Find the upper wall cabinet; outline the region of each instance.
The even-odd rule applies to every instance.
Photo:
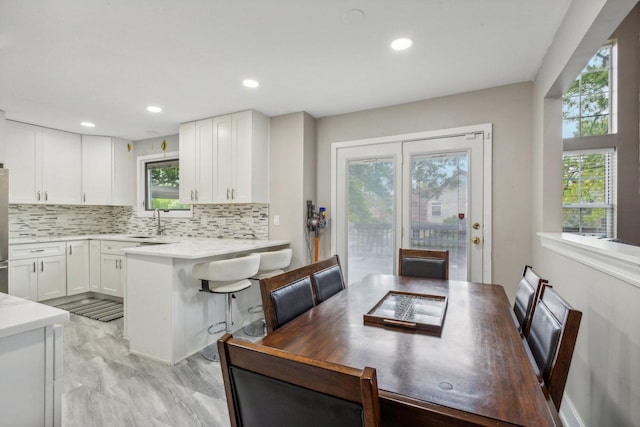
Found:
[[[89,205],[107,205],[111,203],[112,199],[112,162],[110,161],[112,156],[112,141],[111,137],[82,135],[82,203]]]
[[[213,154],[214,150],[213,133],[213,119],[205,119],[200,121],[182,124],[179,131],[180,144],[179,149],[180,191],[179,198],[181,203],[190,204],[205,204],[213,202],[213,167],[214,161]]]
[[[6,165],[11,171],[9,191],[9,203],[81,204],[81,172],[82,151],[80,135],[15,122],[6,121],[6,138],[7,142]]]
[[[269,125],[269,117],[255,111],[246,111],[180,125],[180,202],[191,204],[201,203],[268,203]]]
[[[76,205],[82,204],[95,205],[133,205],[133,180],[134,160],[130,150],[130,142],[116,138],[97,136],[84,136],[6,120],[6,167],[10,169],[9,202],[29,204],[38,203]]]

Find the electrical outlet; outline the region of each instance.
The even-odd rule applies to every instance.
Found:
[[[279,215],[274,215],[273,218],[273,225],[277,226],[280,225],[280,219]]]

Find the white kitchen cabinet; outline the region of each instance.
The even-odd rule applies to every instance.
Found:
[[[90,271],[89,256],[90,252],[88,240],[67,242],[66,259],[66,271],[67,275],[66,282],[67,294],[68,296],[90,291]]]
[[[9,203],[17,203],[79,204],[81,200],[81,168],[82,152],[80,135],[11,121],[6,121],[7,142],[6,161],[5,167],[13,170],[9,188]]]
[[[39,146],[41,145],[42,133],[40,127],[7,120],[5,124],[6,151],[5,158],[5,167],[10,169],[11,177],[9,188],[9,203],[40,203],[37,196],[41,194],[41,159]]]
[[[245,111],[238,113],[214,118],[214,157],[215,161],[214,192],[214,203],[268,203],[269,199],[268,191],[269,121],[268,117],[256,111]]]
[[[131,206],[134,204],[135,174],[135,158],[132,147],[131,141],[118,138],[112,138],[113,148],[113,170],[112,199],[111,203],[114,205],[120,205]]]
[[[213,118],[184,124],[180,126],[180,152],[179,156],[180,170],[180,202],[187,204],[207,204],[213,202],[214,150],[213,131]]]
[[[130,247],[138,246],[138,243],[113,241],[101,241],[100,276],[101,288],[100,292],[106,294],[119,297],[123,297],[126,277],[126,257],[122,249]]]
[[[9,261],[9,279],[8,294],[33,301],[38,301],[38,286],[37,263],[37,258],[28,259]]]
[[[65,252],[66,246],[65,242],[52,243],[13,245],[9,247],[9,294],[37,301],[41,301],[59,297],[66,296],[66,259]]]
[[[63,381],[63,326],[57,323],[69,320],[69,313],[52,307],[27,301],[0,293],[0,302],[3,306],[0,333],[0,397],[0,412],[2,416],[1,426],[61,426],[62,393]]]
[[[112,201],[112,180],[113,176],[112,159],[112,137],[82,135],[82,203],[88,205],[109,205]]]
[[[97,292],[101,292],[101,242],[98,240],[90,240],[89,245],[89,279],[90,291]]]
[[[126,261],[125,257],[120,255],[102,254],[101,257],[101,292],[105,294],[121,297],[124,295],[124,282],[126,275],[124,268]]]

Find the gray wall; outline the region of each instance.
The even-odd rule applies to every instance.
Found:
[[[515,288],[524,265],[531,262],[532,197],[531,192],[531,105],[532,83],[521,83],[440,98],[317,119],[318,150],[318,205],[330,206],[331,143],[359,139],[488,123],[493,123],[493,189],[492,193],[493,233],[493,245],[492,282],[504,285],[510,299],[515,293]],[[330,234],[325,232],[322,243],[324,258],[330,255]]]
[[[293,251],[292,268],[309,263],[308,254],[307,234],[305,228],[305,200],[315,199],[315,120],[306,113],[300,112],[275,117],[271,117],[270,136],[270,209],[269,234],[270,239],[283,239],[290,240]],[[280,224],[275,226],[273,219],[275,215],[279,216]]]
[[[533,244],[534,266],[543,277],[547,278],[558,292],[583,314],[575,351],[561,409],[562,414],[574,413],[573,424],[597,427],[602,426],[640,426],[640,335],[637,330],[640,323],[640,288],[542,248],[535,233],[539,231],[561,231],[561,155],[562,149],[560,96],[594,53],[609,37],[636,3],[636,0],[599,0],[588,2],[573,2],[542,64],[534,83],[532,148],[534,201],[533,206]]]
[[[640,244],[640,230],[638,226],[638,213],[640,209],[639,143],[639,121],[640,117],[638,100],[640,76],[640,44],[638,40],[640,24],[640,7],[637,6],[610,38],[617,40],[618,88],[617,121],[618,125],[618,133],[609,135],[573,138],[564,140],[564,149],[573,150],[616,147],[617,152],[618,171],[617,176],[618,191],[617,208],[617,237],[623,240]]]

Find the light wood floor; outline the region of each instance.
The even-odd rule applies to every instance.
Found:
[[[122,338],[122,319],[106,323],[71,314],[71,320],[64,327],[64,386],[62,400],[62,427],[119,426],[127,427],[134,426],[230,426],[219,364],[207,361],[197,354],[172,367],[129,354],[127,341]]]

